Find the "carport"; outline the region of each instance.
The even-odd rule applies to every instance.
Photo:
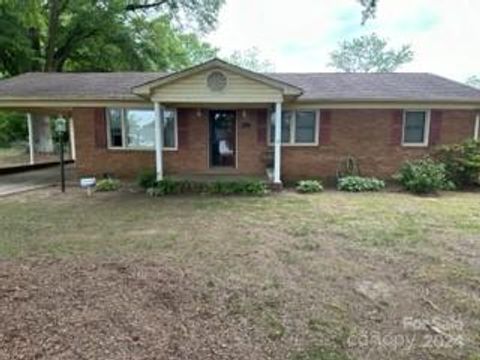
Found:
[[[6,196],[28,191],[44,188],[57,185],[60,183],[60,169],[58,165],[55,165],[44,168],[9,174],[0,175],[0,197]],[[73,179],[73,173],[74,169],[72,164],[66,166],[66,177],[67,181]]]
[[[0,175],[5,172],[5,168],[11,168],[13,173],[17,169],[21,171],[23,167],[41,164],[53,164],[58,163],[59,155],[58,147],[55,142],[52,121],[60,115],[68,119],[68,135],[69,141],[66,145],[64,154],[67,160],[75,160],[75,147],[73,121],[71,118],[71,111],[66,109],[27,108],[5,106],[0,102],[0,111],[6,111],[24,114],[27,125],[28,135],[26,143],[19,147],[25,149],[24,155],[19,155],[12,159],[8,159],[0,158]],[[17,148],[20,145],[16,144]]]

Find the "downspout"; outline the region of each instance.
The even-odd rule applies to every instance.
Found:
[[[474,134],[474,140],[478,141],[479,140],[480,124],[480,110],[479,110],[476,115],[475,121]]]

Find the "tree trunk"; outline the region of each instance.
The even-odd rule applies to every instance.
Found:
[[[46,47],[45,58],[45,72],[56,71],[55,58],[56,44],[61,8],[60,0],[49,0],[49,11],[48,30],[48,34]]]
[[[50,154],[54,152],[54,145],[52,136],[52,132],[50,124],[50,120],[49,116],[34,114],[32,114],[32,124],[33,134],[34,148],[36,153]]]
[[[29,71],[41,71],[42,69],[41,60],[40,62],[41,54],[41,50],[40,33],[38,28],[34,27],[30,27],[28,30],[29,36],[31,43],[31,47],[35,54],[30,65],[30,67]]]

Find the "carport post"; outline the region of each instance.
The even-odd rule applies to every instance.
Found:
[[[30,164],[33,165],[35,161],[34,160],[34,143],[33,130],[32,117],[31,113],[27,113],[27,122],[28,132],[29,144],[29,148]]]
[[[274,117],[275,115],[274,137],[274,171],[273,182],[276,184],[281,184],[281,152],[282,130],[281,122],[282,116],[282,102],[277,102],[275,105],[275,110]]]
[[[157,181],[161,181],[163,178],[163,118],[164,114],[163,107],[157,102],[154,103],[155,115],[155,147],[156,169],[156,177]]]

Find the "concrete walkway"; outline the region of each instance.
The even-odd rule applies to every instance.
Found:
[[[60,166],[54,166],[48,168],[16,173],[17,174],[0,175],[0,197],[37,189],[56,185],[60,183]],[[72,165],[66,165],[66,177],[67,181],[72,177],[73,169]]]

